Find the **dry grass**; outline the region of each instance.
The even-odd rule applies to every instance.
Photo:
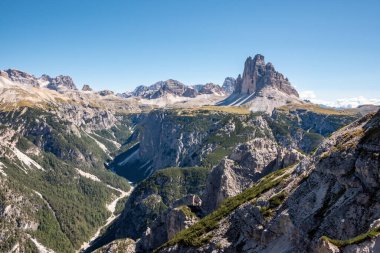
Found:
[[[314,112],[319,114],[332,115],[344,115],[348,116],[355,115],[357,114],[357,110],[353,109],[345,109],[340,110],[332,108],[326,108],[313,104],[289,104],[291,105],[286,105],[278,108],[278,109],[286,111],[290,111],[299,109]]]
[[[25,107],[32,108],[42,108],[46,106],[46,104],[44,103],[37,103],[27,100],[23,100],[12,103],[0,103],[0,111],[6,112],[15,110],[16,109]]]
[[[180,109],[176,109],[180,114],[188,116],[195,116],[200,113],[204,114],[208,114],[212,112],[222,112],[232,114],[243,115],[247,115],[250,113],[249,109],[245,107],[225,106],[218,106],[206,105],[208,106],[203,106],[191,108],[184,109],[182,108]]]

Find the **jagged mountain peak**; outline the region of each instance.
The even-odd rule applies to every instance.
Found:
[[[48,78],[49,83],[47,86],[47,88],[54,90],[67,89],[73,90],[77,90],[76,86],[70,76],[58,75],[60,76],[58,76],[54,78]]]
[[[196,85],[190,86],[183,83],[177,80],[173,79],[169,79],[165,81],[159,81],[149,86],[140,85],[131,93],[126,95],[131,96],[140,97],[146,99],[155,99],[171,95],[179,97],[195,98],[199,95],[206,94],[211,94],[219,96],[223,96],[227,93],[218,84],[210,83]]]
[[[236,79],[232,77],[226,77],[223,83],[222,87],[226,92],[226,93],[230,94],[234,92],[235,87],[236,83]]]
[[[299,97],[298,93],[291,85],[288,79],[284,77],[284,75],[276,71],[272,63],[265,63],[265,59],[263,55],[258,54],[253,58],[249,56],[245,62],[243,77],[239,76],[236,85],[235,89],[235,93],[242,94],[251,94],[259,91],[268,86],[271,86],[289,95],[293,95]]]
[[[34,76],[25,72],[15,69],[9,69],[2,71],[1,69],[0,72],[0,76],[1,76],[12,81],[25,84],[30,85],[34,87],[39,87],[40,85],[37,78]]]
[[[217,103],[217,105],[222,105],[239,106],[245,104],[253,111],[264,111],[270,113],[272,112],[274,108],[282,106],[291,103],[303,103],[299,98],[299,94],[284,75],[276,71],[276,70],[271,62],[266,63],[263,55],[257,54],[252,58],[251,56],[246,59],[244,66],[243,74],[238,76],[234,84],[233,93],[226,99]]]
[[[93,91],[93,90],[89,84],[84,84],[82,88],[82,91]]]
[[[35,87],[45,87],[49,89],[59,91],[68,89],[71,90],[77,90],[76,86],[74,82],[70,76],[62,75],[55,77],[51,77],[47,74],[43,74],[40,78],[25,72],[15,69],[8,69],[3,71],[0,70],[0,76],[17,83],[25,85],[29,85]]]

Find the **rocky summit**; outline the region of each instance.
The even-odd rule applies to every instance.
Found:
[[[214,83],[196,84],[185,84],[173,79],[146,86],[138,86],[133,92],[116,93],[110,90],[95,91],[87,84],[79,91],[72,77],[60,75],[56,77],[45,75],[38,77],[15,69],[0,71],[0,252],[96,252],[100,253],[133,252],[274,252],[327,253],[380,252],[380,107],[369,105],[346,110],[320,106],[300,99],[298,93],[284,75],[276,71],[271,63],[266,63],[262,54],[246,60],[243,73],[236,78],[226,77],[222,86]]]
[[[292,103],[303,103],[299,98],[299,94],[284,75],[276,71],[274,67],[271,63],[265,63],[264,56],[259,54],[254,57],[249,57],[245,60],[243,75],[239,75],[234,82],[234,86],[233,93],[224,100],[220,101],[218,105],[238,106],[245,105],[249,107],[253,111],[265,111],[270,113],[277,107]],[[227,81],[226,85],[231,82],[230,78]]]
[[[288,79],[286,78],[280,73],[276,71],[271,63],[266,64],[263,55],[257,54],[254,58],[248,57],[245,62],[243,74],[242,76],[239,75],[236,82],[236,87],[234,93],[242,95],[243,94],[248,94],[257,93],[269,86],[270,86],[289,95],[292,95],[296,97],[299,97],[298,93],[291,85]]]

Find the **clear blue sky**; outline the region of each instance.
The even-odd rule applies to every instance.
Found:
[[[188,84],[212,82],[222,83],[226,76],[236,76],[243,71],[243,65],[247,56],[261,53],[300,90],[314,90],[320,98],[331,99],[361,95],[380,99],[380,0],[292,1],[281,0],[273,1],[192,0],[187,1],[171,0],[109,0],[66,0],[62,1],[42,0],[0,0],[0,7],[0,69],[16,68],[39,76],[44,73],[54,76],[64,74],[72,76],[78,87],[87,82],[96,89],[110,89],[120,92],[133,89],[137,85],[173,78]]]

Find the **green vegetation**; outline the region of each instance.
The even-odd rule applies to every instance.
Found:
[[[321,239],[324,240],[325,240],[333,244],[338,247],[342,247],[354,244],[357,244],[362,242],[368,239],[371,239],[376,237],[380,235],[380,227],[378,227],[376,228],[370,229],[369,231],[363,234],[357,236],[353,238],[344,240],[340,240],[332,239],[326,236],[322,236]]]
[[[21,135],[16,144],[16,146],[17,148],[22,151],[26,151],[27,150],[33,146],[33,143],[29,141],[29,140],[22,136]]]
[[[172,203],[176,200],[188,194],[199,194],[205,187],[206,180],[209,173],[209,169],[202,167],[196,167],[184,168],[172,167],[155,172],[152,176],[140,183],[134,192],[134,195],[151,194],[156,194],[161,196],[164,204],[168,205]]]
[[[289,194],[285,191],[282,192],[278,194],[277,194],[269,199],[269,205],[260,208],[260,211],[265,218],[269,218],[269,217],[273,216],[274,210],[282,204],[288,195]]]
[[[199,247],[212,238],[212,235],[207,233],[218,227],[220,221],[241,205],[250,201],[251,201],[266,191],[276,186],[284,180],[287,176],[286,172],[290,169],[286,168],[272,173],[263,178],[252,187],[239,194],[236,196],[226,199],[219,208],[192,226],[180,232],[173,238],[169,241],[155,250],[156,252],[160,249],[180,243],[188,246]]]
[[[128,197],[125,197],[121,199],[117,202],[114,213],[116,215],[120,214],[124,209],[126,203],[128,199]]]
[[[134,239],[141,235],[152,223],[156,218],[165,213],[172,204],[177,200],[189,194],[194,194],[201,195],[205,188],[206,180],[210,169],[202,167],[190,167],[188,168],[169,168],[157,171],[154,174],[137,185],[127,201],[125,210],[123,223],[128,224],[127,232],[126,236]],[[187,210],[181,209],[186,213]]]
[[[48,173],[37,171],[33,173],[26,174],[22,172],[16,167],[14,167],[15,163],[5,160],[3,162],[9,169],[7,173],[9,177],[16,178],[18,182],[29,189],[32,189],[40,193],[53,209],[51,210],[44,206],[35,214],[37,219],[41,224],[35,234],[36,238],[50,248],[60,252],[67,248],[69,253],[73,251],[69,249],[76,249],[96,231],[96,228],[103,224],[110,214],[104,206],[111,201],[110,197],[115,192],[100,182],[95,182],[89,179],[77,176],[76,170],[59,160],[53,154],[44,154],[38,162],[45,168],[50,168]]]
[[[112,152],[116,152],[118,148],[116,146],[113,142],[108,139],[98,135],[94,134],[92,134],[90,133],[89,135],[96,140],[104,145],[107,149],[109,151],[112,153]]]
[[[20,117],[21,109],[10,113],[0,112],[0,125],[12,128],[22,125],[25,130],[22,136],[16,135],[17,147],[24,152],[36,146],[42,150],[38,155],[28,155],[44,168],[46,172],[35,169],[31,170],[27,174],[21,169],[25,166],[20,161],[7,159],[8,154],[0,158],[1,162],[5,165],[8,181],[11,191],[19,190],[23,196],[32,196],[32,204],[38,203],[37,211],[22,210],[27,219],[36,220],[39,224],[38,229],[29,233],[47,247],[59,252],[73,252],[85,241],[103,224],[110,214],[105,205],[111,201],[111,196],[119,193],[107,187],[106,184],[128,191],[130,187],[126,180],[105,169],[104,163],[108,157],[99,147],[84,131],[74,132],[70,122],[63,121],[50,112],[35,108],[27,108]],[[78,175],[75,167],[99,178],[102,182],[96,182]],[[7,245],[12,245],[13,241],[18,239],[14,236],[8,240]],[[43,196],[43,200],[32,191],[37,191]],[[13,153],[8,149],[7,153]],[[17,185],[23,186],[23,188],[17,187]]]
[[[250,114],[250,112],[248,108],[241,106],[204,106],[200,107],[196,107],[188,110],[190,110],[194,112],[211,112],[215,111],[218,112],[223,112],[231,114],[238,114],[245,115]]]
[[[196,214],[194,214],[188,206],[180,206],[176,208],[181,211],[186,217],[193,218],[197,219],[198,217],[197,218]]]
[[[37,213],[37,218],[40,223],[38,227],[37,231],[33,232],[33,235],[44,245],[48,245],[53,249],[58,249],[62,252],[72,252],[75,250],[73,246],[68,238],[62,231],[59,224],[56,219],[53,212],[49,208],[47,205],[42,205],[39,209]]]
[[[32,241],[23,239],[26,233],[30,235],[47,247],[57,252],[74,252],[83,242],[88,240],[110,215],[105,206],[111,202],[111,196],[118,195],[117,191],[110,189],[107,184],[125,191],[131,189],[128,181],[116,175],[105,168],[104,163],[110,158],[97,144],[91,137],[96,139],[108,147],[112,151],[117,149],[112,141],[126,141],[131,134],[128,125],[134,125],[130,115],[117,115],[118,119],[127,126],[119,125],[110,129],[98,131],[90,137],[87,133],[56,115],[52,108],[27,107],[29,108],[18,108],[12,111],[0,111],[0,131],[22,128],[22,134],[16,134],[12,139],[19,150],[25,153],[45,169],[45,172],[34,168],[30,169],[18,159],[7,159],[15,156],[10,149],[6,149],[4,155],[0,157],[7,175],[7,180],[0,182],[0,189],[2,184],[6,184],[10,193],[25,197],[25,207],[21,204],[22,209],[16,221],[22,225],[23,220],[34,221],[39,225],[35,231],[27,231],[19,230],[17,225],[11,223],[12,221],[0,219],[0,230],[7,229],[13,233],[0,244],[0,251],[8,252],[17,242],[21,242],[20,249],[26,252],[37,252]],[[96,176],[102,182],[97,182],[79,175],[76,168]],[[0,190],[0,210],[5,206],[14,202],[7,203],[4,193]],[[118,202],[118,212],[120,212],[126,199]],[[41,152],[26,152],[34,149]]]
[[[258,127],[243,123],[248,121],[258,116],[254,114],[244,115],[230,115],[223,115],[219,120],[220,126],[233,125],[233,130],[227,133],[218,129],[218,131],[215,131],[206,137],[204,142],[206,145],[210,144],[216,147],[212,152],[206,155],[202,162],[202,165],[208,167],[212,167],[218,164],[225,156],[229,155],[236,146],[240,143],[242,143],[254,138],[261,137],[265,137],[269,138],[270,135]]]
[[[306,106],[306,108],[296,108],[290,109],[286,107],[276,109],[271,117],[267,116],[266,118],[275,137],[279,141],[285,142],[284,140],[298,143],[299,148],[306,153],[311,153],[318,147],[325,137],[327,137],[338,129],[352,122],[359,117],[358,115],[347,113],[340,111],[328,113],[330,109],[322,110],[315,110]]]

